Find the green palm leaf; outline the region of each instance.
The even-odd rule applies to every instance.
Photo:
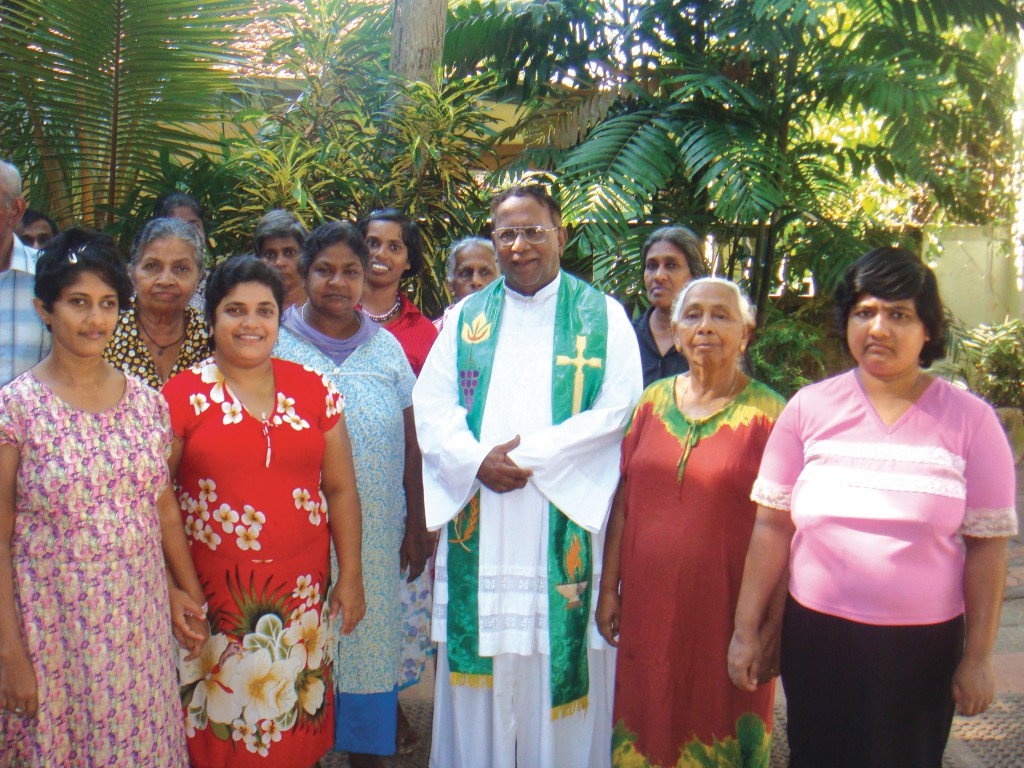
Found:
[[[231,67],[239,62],[231,47],[248,19],[251,4],[237,0],[210,0],[198,4],[181,0],[114,0],[102,3],[77,0],[26,0],[6,9],[0,23],[0,57],[4,64],[0,82],[0,103],[5,125],[11,126],[11,112],[25,114],[18,133],[4,133],[2,149],[24,167],[28,181],[39,188],[32,199],[45,205],[64,223],[77,218],[96,225],[108,221],[114,208],[129,194],[141,174],[157,168],[161,149],[180,156],[195,155],[198,149],[212,144],[217,134],[201,127],[216,120],[221,93],[232,89]]]

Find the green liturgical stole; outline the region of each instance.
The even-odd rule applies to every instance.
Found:
[[[593,558],[590,534],[550,504],[547,557],[552,720],[586,708],[589,688],[587,637],[593,586]],[[603,383],[607,345],[607,307],[604,295],[577,278],[562,272],[557,299],[552,366],[552,424],[558,424],[593,405]],[[486,686],[492,685],[492,659],[479,656],[479,611],[480,491],[447,526],[448,542],[449,609],[447,619],[448,658],[453,685]],[[467,424],[478,440],[485,407],[504,299],[504,277],[467,299],[461,311],[457,359],[461,404],[467,409]]]

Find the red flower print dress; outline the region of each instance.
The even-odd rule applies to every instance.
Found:
[[[209,602],[211,635],[198,660],[183,665],[180,683],[192,766],[312,766],[333,744],[332,685],[325,655],[330,544],[325,503],[320,494],[320,471],[325,448],[324,436],[339,420],[343,402],[332,385],[310,369],[278,359],[272,361],[276,394],[276,410],[262,419],[248,413],[227,385],[212,358],[171,379],[162,390],[169,404],[173,431],[185,444],[174,484],[195,566]]]

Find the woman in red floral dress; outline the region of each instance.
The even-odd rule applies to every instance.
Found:
[[[282,297],[281,283],[269,265],[245,256],[225,262],[212,276],[207,289],[207,315],[215,348],[215,356],[170,380],[162,391],[170,406],[174,443],[171,467],[196,569],[208,598],[211,635],[197,661],[182,667],[182,693],[192,766],[312,766],[333,744],[332,684],[324,651],[329,622],[338,618],[346,635],[365,614],[360,555],[360,511],[350,448],[339,394],[319,373],[270,356],[277,337]],[[326,607],[332,539],[339,559],[340,578]]]

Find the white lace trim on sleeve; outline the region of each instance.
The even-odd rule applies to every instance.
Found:
[[[961,535],[982,538],[990,538],[1016,535],[1018,531],[1018,524],[1016,510],[1012,507],[993,509],[968,509],[959,531]]]
[[[750,498],[760,505],[781,510],[789,511],[791,507],[792,487],[777,484],[758,477],[753,486]]]

